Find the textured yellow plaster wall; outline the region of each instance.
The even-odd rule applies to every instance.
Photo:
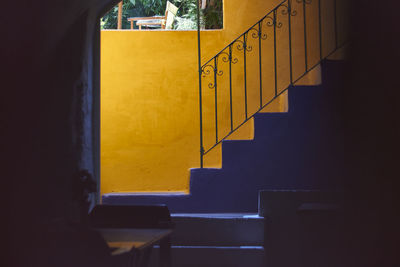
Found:
[[[199,167],[199,117],[198,94],[197,49],[197,31],[189,31],[155,30],[151,31],[110,30],[101,32],[101,192],[159,192],[174,191],[189,192],[189,168]],[[225,0],[224,5],[224,30],[201,31],[202,51],[202,63],[204,63],[263,16],[281,1],[268,0]],[[252,48],[247,57],[247,83],[248,115],[259,109],[259,86],[258,57],[259,51],[258,40],[249,36],[248,41]],[[264,24],[263,28],[267,38],[261,45],[262,56],[263,104],[274,96],[274,79],[273,28]],[[239,60],[232,68],[232,87],[234,128],[245,118],[244,105],[243,53],[234,45],[232,55]],[[283,25],[277,32],[278,93],[289,85],[289,53],[287,19],[278,9],[278,19]],[[219,69],[225,74],[218,78],[218,103],[219,137],[226,135],[230,128],[230,124],[228,64],[220,61]],[[304,42],[302,5],[294,2],[294,7],[299,13],[292,18],[292,28],[296,33],[292,36],[293,74],[294,79],[304,72]],[[209,75],[202,79],[204,87],[203,93],[204,111],[204,143],[206,149],[213,145],[215,138],[214,90],[207,87],[213,77]],[[311,29],[317,21],[315,6],[307,8],[309,67],[316,63],[319,57],[318,32]],[[252,119],[230,137],[230,139],[252,139],[254,130]],[[205,167],[221,167],[221,147],[219,146],[205,157]],[[285,93],[262,112],[286,112],[288,105]],[[316,69],[299,81],[298,84],[318,84],[320,80],[319,68]],[[329,51],[331,41],[324,37],[324,50]],[[323,31],[330,32],[329,23],[325,23]],[[326,0],[324,5],[329,5],[333,0]]]

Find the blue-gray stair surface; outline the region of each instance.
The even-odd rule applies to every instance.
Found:
[[[264,247],[266,251],[266,255],[268,266],[279,267],[296,266],[301,267],[320,266],[327,267],[348,266],[348,262],[345,259],[346,251],[344,247],[345,236],[350,234],[344,230],[346,222],[343,216],[344,204],[344,196],[339,192],[327,192],[303,190],[264,190],[259,193],[260,210],[260,214],[266,217],[265,237],[266,236]]]
[[[264,242],[264,218],[260,217],[256,214],[229,214],[225,213],[219,214],[173,214],[172,217],[175,227],[172,237],[172,242],[174,245],[197,246],[219,246],[226,247],[255,246],[263,246]]]
[[[172,214],[172,219],[175,224],[175,228],[172,237],[172,264],[174,267],[189,266],[193,267],[216,266],[245,267],[249,266],[256,267],[261,267],[265,266],[264,234],[265,218],[260,217],[256,214],[225,214]],[[159,266],[159,250],[155,246],[152,253],[149,265],[151,267]]]
[[[222,169],[192,169],[190,180],[190,194],[160,194],[154,195],[132,194],[105,194],[102,199],[104,204],[167,204],[171,212],[176,213],[258,212],[258,194],[259,190],[282,189],[299,189],[308,190],[339,191],[342,185],[340,169],[342,170],[344,151],[342,143],[342,133],[341,112],[338,99],[345,96],[341,93],[343,69],[341,61],[326,61],[321,62],[322,70],[322,84],[317,86],[293,86],[288,89],[289,103],[289,111],[285,113],[260,113],[255,115],[255,139],[250,141],[233,141],[227,140],[222,143],[223,165]]]

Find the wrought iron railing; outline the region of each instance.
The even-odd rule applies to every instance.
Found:
[[[269,105],[313,69],[319,65],[322,60],[330,56],[347,43],[345,38],[339,39],[338,12],[339,0],[284,0],[262,18],[224,48],[200,67],[200,138],[200,149],[201,169],[204,165],[204,156],[229,137],[234,132],[251,119],[256,114]],[[205,146],[204,116],[205,108],[202,84],[206,85],[206,90],[213,90],[213,129],[213,142]],[[224,133],[220,128],[221,120],[219,116],[219,90],[226,90],[229,100],[227,115],[229,122]],[[282,38],[278,38],[278,30],[280,35],[286,34],[285,42],[288,54],[285,64],[289,67],[285,78],[278,72],[280,68],[277,49],[282,49],[280,42]],[[265,94],[265,80],[263,76],[265,61],[272,61],[270,70],[273,69],[271,95]],[[233,95],[233,79],[239,76],[243,84],[237,85],[244,93],[239,105],[235,105]],[[256,84],[258,92],[258,107],[249,109],[249,83]],[[272,41],[273,57],[263,57],[263,52],[269,52],[263,47],[266,41]],[[254,70],[254,66],[248,67],[251,56],[258,63],[256,79],[254,75],[249,76],[249,69]],[[302,35],[302,42],[301,46],[303,56],[298,56],[299,45],[294,46],[293,42],[294,34],[298,40],[298,34]],[[303,61],[303,71],[296,75],[294,73],[294,60],[298,65],[299,60]],[[243,117],[235,120],[233,109],[242,109]],[[301,26],[301,30],[293,31],[293,20],[298,16],[296,23],[297,30]],[[310,52],[318,54],[311,63]],[[317,38],[310,38],[310,32],[315,31]],[[234,66],[238,66],[241,61],[239,73],[236,67],[233,75]],[[294,57],[293,51],[296,47],[297,57]],[[287,79],[287,83],[282,86],[282,80]],[[313,24],[309,22],[311,16]],[[219,85],[223,80],[223,87]],[[252,92],[254,101],[254,87]],[[328,28],[325,33],[323,28]],[[315,44],[310,44],[311,40]]]

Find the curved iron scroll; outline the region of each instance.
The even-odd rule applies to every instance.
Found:
[[[291,16],[295,16],[297,15],[297,11],[291,8],[290,4],[284,4],[286,3],[279,5],[277,9],[278,11],[281,7],[285,8],[281,10],[281,14],[284,15],[288,15],[290,13]]]
[[[223,71],[222,70],[218,70],[218,64],[216,65],[217,67],[216,69],[215,66],[208,64],[207,65],[203,65],[202,70],[202,78],[205,78],[212,73],[214,73],[216,78],[216,76],[221,76],[223,75]],[[213,82],[208,83],[208,87],[211,89],[214,89],[215,87],[215,81]],[[216,58],[217,63],[218,62],[218,58]]]
[[[268,27],[272,27],[275,26],[277,28],[281,28],[283,25],[283,23],[279,21],[278,21],[276,17],[271,17],[270,15],[265,18],[266,20],[266,24]]]
[[[252,50],[252,46],[247,44],[247,38],[246,36],[246,41],[238,40],[240,39],[235,40],[235,42],[233,44],[237,43],[236,47],[239,51],[243,51],[243,49],[246,49],[247,52],[251,52]]]
[[[260,30],[261,29],[257,29],[253,27],[250,30],[249,28],[249,32],[252,31],[251,36],[252,38],[256,39],[260,38],[262,40],[266,40],[268,36],[267,35],[266,33],[262,33],[262,29]]]

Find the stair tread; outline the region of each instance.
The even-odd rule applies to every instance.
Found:
[[[146,196],[151,195],[160,196],[185,196],[189,194],[190,193],[184,192],[114,192],[112,193],[108,193],[101,195],[104,196]]]
[[[174,213],[170,215],[174,218],[186,217],[193,218],[211,218],[220,219],[220,218],[227,219],[244,218],[265,219],[257,214],[251,213]]]
[[[289,111],[285,113],[262,113],[254,115],[254,140],[229,140],[222,143],[222,168],[212,168],[206,169],[194,168],[190,169],[190,193],[138,194],[113,194],[103,195],[103,203],[136,204],[166,204],[172,213],[203,213],[203,215],[179,215],[174,218],[178,223],[185,222],[195,224],[195,218],[201,223],[212,225],[220,223],[229,224],[228,220],[223,220],[227,215],[220,215],[221,221],[215,215],[206,215],[211,212],[219,213],[228,212],[241,212],[258,213],[258,194],[260,190],[273,189],[340,189],[342,185],[341,176],[342,156],[344,152],[343,141],[343,126],[340,119],[341,113],[336,104],[338,99],[342,98],[341,90],[343,69],[341,63],[324,60],[321,65],[322,77],[322,84],[317,86],[292,86],[288,89]],[[243,226],[247,223],[259,224],[258,220],[239,220],[235,221]],[[234,215],[230,218],[240,218]]]
[[[174,249],[198,249],[215,249],[234,250],[258,250],[263,251],[266,249],[262,246],[221,246],[215,245],[217,246],[203,245],[171,245],[171,248]],[[155,246],[156,248],[159,246]]]

